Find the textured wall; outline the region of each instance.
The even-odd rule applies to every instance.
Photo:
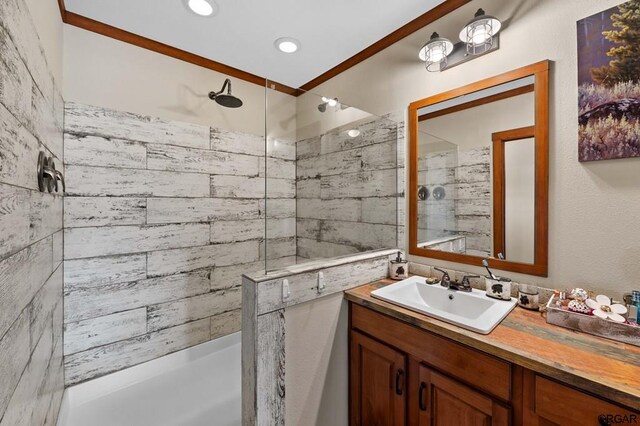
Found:
[[[68,189],[65,205],[65,276],[64,342],[66,383],[73,384],[130,366],[239,330],[240,326],[240,274],[264,268],[265,203],[264,198],[265,146],[263,137],[221,130],[193,124],[172,122],[68,102],[65,117],[65,146]],[[269,192],[269,256],[274,260],[292,264],[295,254],[295,146],[281,141],[270,149],[267,163]]]
[[[397,203],[397,162],[398,124],[387,118],[372,117],[338,127],[319,136],[297,142],[297,255],[302,259],[339,256],[372,249],[396,247]],[[351,129],[358,129],[361,133],[356,137],[350,137],[346,132]]]
[[[39,192],[36,177],[36,165],[39,151],[44,151],[54,157],[60,169],[63,152],[63,101],[50,69],[35,26],[25,3],[20,0],[3,0],[0,4],[0,419],[1,426],[55,424],[63,390],[62,347],[62,196]]]

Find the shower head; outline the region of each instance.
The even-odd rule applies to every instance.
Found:
[[[218,92],[210,92],[208,96],[212,100],[216,101],[220,105],[229,108],[236,108],[240,107],[244,104],[240,99],[236,97],[231,94],[231,83],[230,79],[226,79],[223,85],[221,90]],[[227,93],[224,94],[225,89],[227,89]]]

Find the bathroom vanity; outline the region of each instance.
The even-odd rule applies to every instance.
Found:
[[[570,331],[549,325],[539,313],[516,309],[487,336],[460,328],[372,297],[371,292],[393,282],[387,279],[346,291],[349,304],[350,330],[350,425],[359,425],[598,425],[640,423],[640,348]]]

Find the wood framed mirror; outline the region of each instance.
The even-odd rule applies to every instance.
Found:
[[[492,268],[539,276],[548,276],[548,181],[549,65],[550,61],[543,61],[411,103],[409,107],[409,254],[479,266],[486,257]]]

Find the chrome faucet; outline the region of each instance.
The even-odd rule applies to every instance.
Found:
[[[449,290],[456,291],[471,292],[472,288],[470,282],[470,278],[479,278],[479,275],[465,275],[460,283],[452,280],[449,274],[445,271],[441,269],[433,267],[433,268],[443,274],[440,285],[449,289]]]

